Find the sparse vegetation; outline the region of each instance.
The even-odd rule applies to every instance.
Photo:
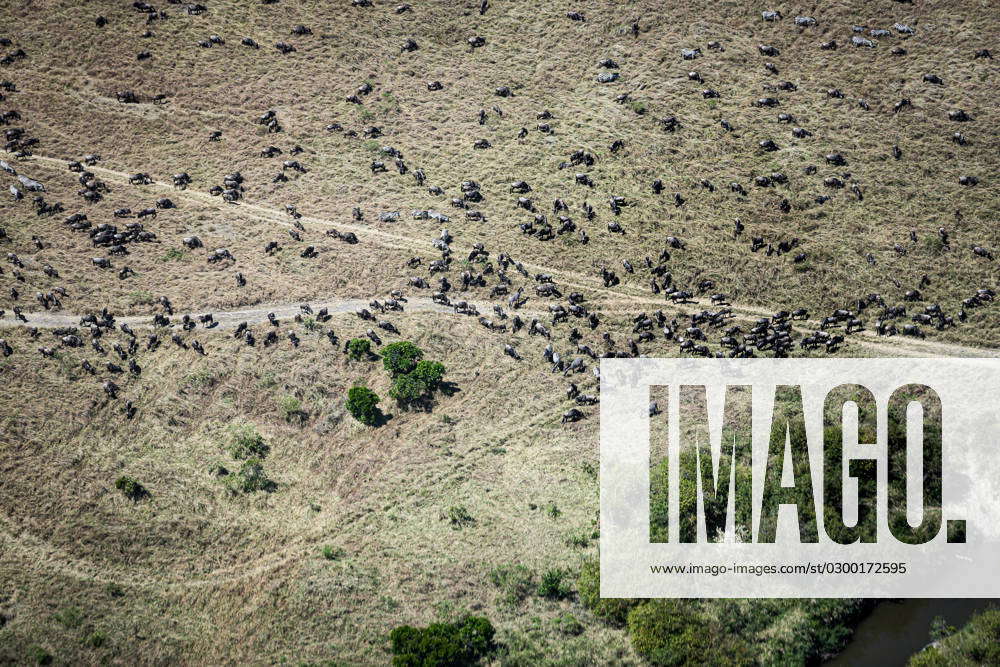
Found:
[[[115,487],[127,498],[134,501],[138,501],[149,495],[145,487],[136,479],[128,476],[120,476],[115,483]]]
[[[412,12],[394,13],[396,3],[249,2],[156,4],[170,19],[131,4],[0,3],[0,59],[24,49],[26,56],[0,66],[15,90],[0,89],[0,125],[29,144],[1,155],[18,173],[0,172],[2,331],[0,413],[0,513],[5,517],[0,595],[0,664],[388,662],[390,628],[412,623],[418,641],[396,656],[399,664],[434,664],[438,658],[516,666],[633,664],[694,658],[680,640],[695,625],[712,641],[698,661],[817,664],[840,650],[872,603],[856,600],[695,600],[646,607],[647,601],[599,598],[597,414],[593,356],[627,353],[632,338],[643,356],[689,354],[663,327],[725,356],[724,329],[802,305],[809,316],[790,323],[790,356],[826,354],[798,347],[835,308],[855,312],[866,331],[845,337],[847,356],[977,354],[942,344],[995,345],[1000,300],[961,306],[979,287],[995,289],[998,209],[996,60],[971,57],[997,34],[996,13],[954,3],[817,3],[815,29],[794,27],[790,14],[771,24],[749,3],[524,3],[457,3],[412,0]],[[938,646],[915,657],[915,664],[990,664],[988,628],[937,629]],[[856,306],[870,292],[909,310],[896,327],[937,303],[956,326],[922,325],[927,341],[874,335],[882,305]],[[472,655],[455,631],[465,609],[494,621],[497,648]],[[893,31],[872,48],[850,47],[851,24],[890,28],[896,20],[915,26],[913,36]],[[90,152],[101,158],[80,167],[110,189],[92,202],[82,173],[66,167]],[[7,196],[21,173],[44,183],[45,192]],[[667,496],[657,493],[651,529],[662,538]],[[106,307],[115,327],[79,324]],[[724,327],[693,319],[731,307]],[[664,298],[667,285],[693,294],[689,304]],[[633,319],[642,312],[654,321],[649,341]],[[79,609],[83,623],[71,629],[56,617]],[[679,499],[686,510],[695,498],[687,475]],[[35,194],[66,211],[41,215]],[[781,100],[775,109],[751,104],[762,94]],[[150,171],[151,185],[128,184],[138,170]],[[780,56],[761,58],[756,44],[774,44]],[[947,111],[962,106],[971,120],[953,123]],[[273,109],[278,132],[255,121]],[[709,522],[717,529],[722,509],[709,501]],[[682,61],[678,49],[698,46],[700,57]],[[564,368],[541,356],[550,341]],[[113,239],[95,240],[103,224],[115,226]],[[598,85],[594,74],[613,72],[620,80]],[[819,42],[836,37],[842,48],[819,51]],[[941,74],[945,86],[921,81],[925,72]],[[183,170],[192,182],[173,187],[171,176]],[[564,394],[570,381],[579,386],[580,403]],[[701,325],[708,341],[681,333]],[[62,342],[71,327],[82,344]],[[449,628],[424,635],[435,620]],[[842,152],[842,167],[823,157]],[[313,33],[288,35],[300,23]],[[572,408],[583,418],[559,421]]]
[[[238,471],[223,478],[226,486],[233,494],[248,494],[260,491],[270,492],[275,490],[277,485],[266,475],[261,459],[251,458],[244,461]]]
[[[451,526],[456,529],[459,529],[472,524],[476,521],[464,506],[453,506],[447,509],[447,518]]]
[[[534,572],[524,565],[517,564],[515,565],[504,565],[494,568],[489,575],[491,583],[498,589],[500,601],[507,606],[516,606],[536,590],[535,577]]]
[[[573,590],[568,585],[569,572],[560,568],[546,570],[542,575],[538,587],[538,596],[550,599],[563,599],[570,596]]]
[[[367,339],[361,338],[355,338],[348,341],[347,346],[348,353],[351,360],[358,361],[368,358],[371,353],[371,344]]]
[[[244,422],[235,424],[229,427],[229,437],[228,452],[234,459],[245,460],[253,458],[264,459],[271,450],[253,424]]]

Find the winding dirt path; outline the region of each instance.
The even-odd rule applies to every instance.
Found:
[[[599,312],[625,311],[626,307],[657,308],[669,312],[677,312],[677,306],[667,301],[628,292],[625,288],[614,290],[605,287],[597,277],[522,261],[524,268],[552,275],[558,279],[560,286],[585,290],[602,296],[601,306],[589,309]],[[1000,349],[969,346],[923,339],[895,337],[886,340],[867,330],[852,335],[849,340],[874,350],[892,355],[917,356],[1000,357]],[[368,226],[303,215],[299,222],[349,231],[387,247],[420,252],[434,250],[432,243]],[[291,317],[300,312],[299,302],[267,305],[251,308],[213,313],[221,327],[235,326],[241,322],[264,321],[272,311],[279,319]],[[10,316],[0,319],[0,327],[22,324],[50,328],[78,325],[80,316],[60,313],[25,313],[29,323],[20,322]],[[150,187],[172,193],[172,197],[212,205],[221,210],[235,206],[209,194],[189,189],[179,191],[168,182],[156,181]],[[241,214],[272,224],[290,226],[283,211],[258,204],[243,202],[237,204]],[[310,302],[314,310],[326,307],[330,313],[351,312],[368,305],[366,301],[333,299]],[[752,305],[727,303],[737,319],[750,320],[770,315],[771,311]],[[413,297],[407,304],[407,311],[428,311],[454,314],[454,310],[421,297]],[[129,173],[92,165],[89,170],[120,183],[128,184]],[[27,163],[35,161],[49,165],[66,165],[70,160],[34,154]],[[142,326],[149,323],[149,316],[125,316],[117,319],[132,326]],[[492,313],[492,303],[469,301],[488,318]],[[814,321],[801,321],[795,331],[810,333],[819,324]]]

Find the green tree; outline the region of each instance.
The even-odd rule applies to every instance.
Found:
[[[410,375],[425,385],[427,391],[431,392],[435,391],[439,388],[445,373],[445,366],[439,362],[426,360],[421,360],[416,365]]]
[[[411,373],[423,356],[422,350],[411,342],[405,341],[399,341],[385,346],[382,351],[383,366],[392,378]]]
[[[378,422],[379,412],[377,404],[380,400],[379,396],[374,392],[366,387],[358,385],[354,385],[348,392],[346,407],[353,417],[360,422],[367,425],[374,425]]]
[[[400,405],[406,406],[414,404],[420,401],[429,393],[426,385],[411,374],[397,376],[394,380],[389,393]]]
[[[371,350],[371,345],[369,340],[362,338],[355,338],[348,341],[347,346],[348,354],[350,359],[357,361],[367,358]]]

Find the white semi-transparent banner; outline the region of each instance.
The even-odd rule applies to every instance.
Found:
[[[1000,597],[1000,359],[603,359],[601,366],[600,560],[602,597],[890,597]]]

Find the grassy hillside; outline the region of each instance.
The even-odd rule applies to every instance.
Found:
[[[655,2],[539,3],[420,0],[400,13],[395,3],[203,0],[204,12],[162,2],[152,20],[128,2],[46,0],[0,5],[0,78],[9,167],[46,187],[32,193],[10,172],[0,172],[1,336],[13,351],[0,366],[0,662],[113,663],[387,663],[391,628],[479,614],[498,628],[496,661],[511,665],[639,663],[628,630],[594,615],[576,578],[597,553],[597,411],[565,397],[569,381],[596,395],[595,360],[583,355],[629,354],[635,316],[660,310],[679,333],[636,343],[641,355],[675,356],[693,314],[730,305],[734,317],[705,330],[710,353],[722,353],[723,329],[786,309],[810,311],[791,331],[794,347],[829,314],[871,294],[909,309],[898,328],[936,302],[956,327],[921,325],[928,341],[874,336],[879,306],[858,314],[866,331],[848,337],[841,355],[993,354],[1000,310],[989,300],[961,307],[980,288],[995,289],[998,230],[996,60],[973,56],[996,45],[997,22],[989,2],[843,2],[809,7],[697,1],[673,8]],[[843,640],[820,632],[824,622],[844,617],[824,607],[734,605],[695,611],[722,636],[748,642],[752,659],[778,664],[785,649],[812,657]],[[428,412],[397,407],[380,360],[350,361],[342,345],[372,328],[386,341],[411,340],[446,367],[449,386]],[[50,326],[100,309],[136,317],[136,350],[119,359],[112,346],[131,341],[121,330],[105,331],[99,353],[82,327],[83,348],[66,346]],[[395,289],[409,298],[404,312],[374,313],[399,329],[392,334],[340,307],[327,322],[281,314],[277,329],[265,320],[267,311],[294,312],[299,303],[386,300]],[[541,356],[548,339],[510,330],[514,314],[549,326],[556,352],[585,360],[586,372],[564,378]],[[379,393],[387,422],[363,427],[344,410],[346,391],[360,381]],[[442,275],[504,333],[429,303]],[[94,227],[138,222],[156,238],[127,244],[124,256],[91,242]],[[89,153],[101,158],[87,169],[108,188],[95,203],[82,198],[80,176],[66,167]],[[233,455],[234,427],[262,437],[261,472]],[[657,265],[694,298],[679,306],[649,288]],[[572,291],[600,321],[593,329],[582,318],[551,324],[550,306],[569,307]],[[156,351],[145,347],[163,296],[175,311]],[[517,314],[500,293],[501,252],[510,256],[508,293],[530,298]],[[209,192],[238,170],[245,191],[235,204]],[[215,312],[225,326],[182,331],[182,314]],[[443,227],[453,236],[446,271],[430,270]],[[133,216],[165,196],[175,205],[141,221]],[[532,213],[517,204],[525,196],[554,231],[547,241]],[[126,477],[147,491],[130,500],[115,484]],[[561,294],[540,296],[538,274],[550,274]],[[246,320],[258,341],[233,338],[233,325]],[[85,213],[91,230],[73,231],[65,218]],[[35,194],[64,211],[37,216]],[[282,131],[271,132],[256,120],[271,109]],[[57,295],[61,305],[45,312],[35,293]],[[483,285],[460,289],[465,271],[482,276]],[[476,181],[482,201],[463,195],[462,181]],[[576,406],[586,418],[563,424],[560,415]],[[421,210],[441,211],[449,221],[413,217]],[[562,164],[581,150],[594,164]],[[216,248],[227,248],[233,259],[208,262]],[[875,40],[874,48],[851,46],[852,35]],[[108,379],[121,386],[116,399],[101,390]],[[149,173],[154,183],[129,185],[137,172]],[[796,27],[798,14],[816,17],[816,26]],[[192,179],[185,190],[171,183],[180,171]],[[760,11],[774,9],[784,18],[766,23]],[[753,105],[761,96],[779,99],[776,107]],[[383,147],[402,155],[404,175]],[[605,284],[602,268],[615,272],[619,284]],[[559,234],[560,215],[576,229]],[[609,198],[625,198],[616,215]]]

